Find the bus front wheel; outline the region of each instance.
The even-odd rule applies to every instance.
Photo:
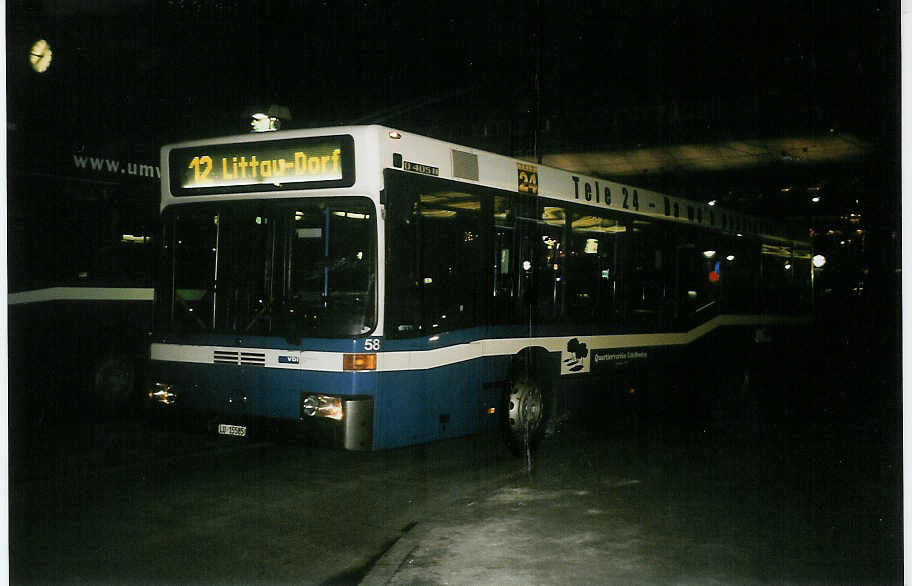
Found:
[[[512,452],[519,457],[535,448],[544,428],[545,408],[544,391],[533,377],[526,377],[511,382],[509,391],[506,398],[506,404],[508,442]]]

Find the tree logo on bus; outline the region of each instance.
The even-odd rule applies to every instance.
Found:
[[[588,345],[577,338],[573,338],[568,341],[566,348],[562,353],[561,372],[562,375],[570,374],[587,373],[590,371],[590,365]]]

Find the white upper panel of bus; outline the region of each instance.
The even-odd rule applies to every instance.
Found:
[[[760,218],[730,211],[703,203],[562,170],[376,125],[331,127],[246,134],[172,144],[162,148],[162,208],[179,202],[223,200],[227,197],[242,199],[269,197],[303,197],[331,194],[369,196],[379,205],[379,194],[383,187],[383,170],[388,168],[514,192],[534,197],[542,197],[615,211],[621,213],[705,227],[733,234],[757,235],[778,240],[807,240],[792,228]],[[254,191],[240,194],[172,195],[170,181],[169,154],[172,150],[190,147],[339,135],[350,135],[354,142],[354,181],[350,186],[280,191]]]

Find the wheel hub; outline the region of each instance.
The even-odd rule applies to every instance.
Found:
[[[543,402],[541,390],[532,381],[517,381],[512,387],[509,399],[509,424],[512,433],[519,434],[526,432],[534,433],[541,424],[543,415]]]

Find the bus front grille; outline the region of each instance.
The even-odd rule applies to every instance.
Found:
[[[265,366],[265,353],[218,350],[213,351],[213,362],[220,364],[250,365],[257,366]]]

